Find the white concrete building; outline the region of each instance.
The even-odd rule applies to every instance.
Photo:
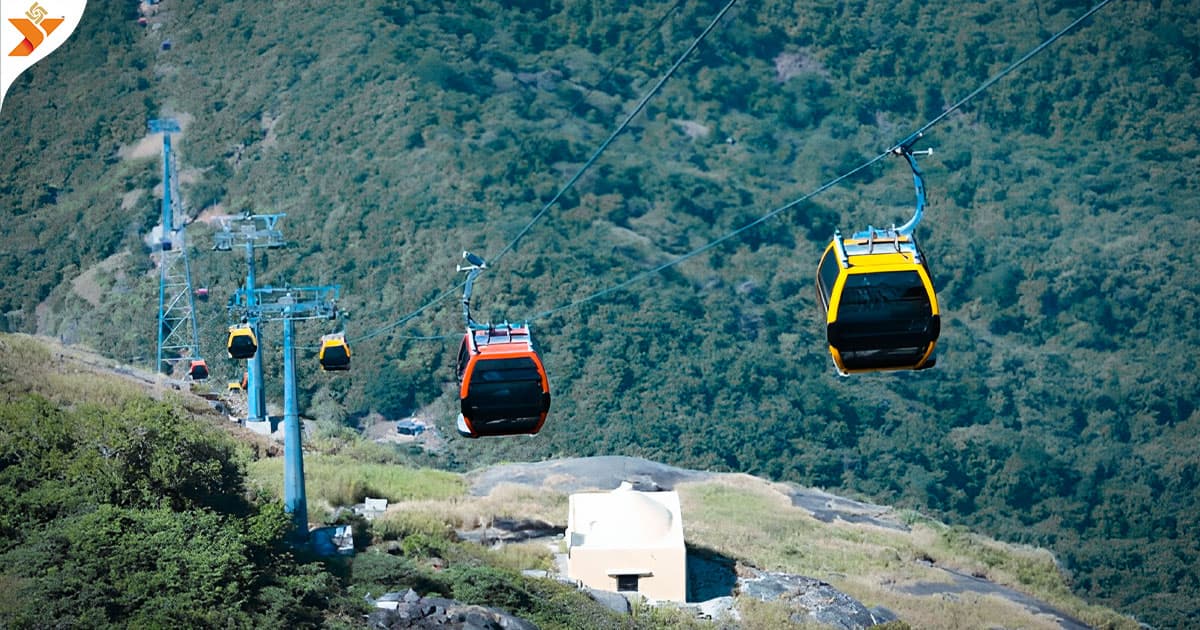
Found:
[[[565,536],[568,546],[567,572],[570,578],[594,589],[621,592],[637,592],[649,598],[682,602],[686,600],[686,555],[679,498],[676,492],[641,492],[632,490],[627,482],[611,492],[579,493],[569,496],[568,527]]]

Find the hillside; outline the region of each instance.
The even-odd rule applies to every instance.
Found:
[[[902,138],[1087,10],[1087,2],[740,2],[581,180],[508,251],[508,246],[724,4],[699,2],[369,0],[351,8],[306,1],[263,16],[214,0],[165,0],[145,28],[137,26],[134,3],[92,4],[72,40],[17,81],[0,115],[0,205],[4,207],[0,327],[87,344],[113,359],[144,364],[153,353],[157,280],[143,239],[156,223],[159,167],[144,121],[170,115],[185,124],[177,139],[187,217],[244,211],[288,213],[281,226],[293,246],[260,261],[260,283],[341,284],[356,367],[345,379],[318,373],[306,355],[301,406],[329,433],[359,429],[369,413],[396,419],[421,411],[448,433],[453,420],[452,363],[461,316],[453,295],[460,250],[506,255],[476,285],[479,317],[532,321],[555,390],[551,419],[536,440],[447,441],[447,449],[415,461],[455,471],[489,463],[569,456],[623,455],[834,490],[959,523],[1000,539],[1054,549],[1079,595],[1167,628],[1200,620],[1197,370],[1197,261],[1185,236],[1198,228],[1200,28],[1190,2],[1117,0],[930,131],[922,143],[930,206],[918,234],[929,257],[944,314],[937,369],[843,380],[832,374],[811,286],[816,259],[831,233],[904,219],[912,211],[911,177],[891,159],[690,260],[578,305],[572,305],[706,244],[816,189]],[[204,352],[220,381],[242,369],[221,359],[226,302],[245,272],[242,256],[208,251],[212,229],[200,219],[189,227],[195,277],[213,292],[201,309]],[[268,390],[279,401],[278,327],[266,329]],[[297,333],[312,342],[332,325],[304,324]]]
[[[360,553],[349,562],[297,559],[285,552],[286,522],[280,510],[281,462],[259,436],[241,430],[194,393],[81,349],[21,335],[0,335],[0,493],[7,497],[0,519],[0,556],[6,560],[0,580],[13,590],[0,601],[0,619],[9,624],[86,623],[94,627],[125,623],[310,624],[357,628],[364,612],[362,594],[415,588],[423,595],[444,594],[474,604],[507,607],[547,628],[719,628],[693,619],[694,612],[665,607],[622,618],[553,580],[519,577],[516,570],[552,568],[551,552],[541,542],[514,542],[491,549],[469,541],[473,531],[505,521],[535,523],[551,531],[565,527],[567,493],[610,488],[622,481],[678,491],[684,503],[686,543],[708,563],[737,573],[784,572],[819,579],[873,607],[884,607],[912,627],[986,627],[999,624],[1027,627],[1134,627],[1133,621],[1072,596],[1052,555],[1043,550],[1003,544],[922,516],[745,475],[686,470],[634,458],[604,457],[494,466],[463,475],[410,467],[400,453],[355,438],[311,436],[305,464],[314,519],[324,523],[366,496],[390,499],[389,509],[372,521],[354,521]],[[773,628],[789,614],[781,601],[762,603],[747,592],[732,600],[745,628]],[[440,557],[441,574],[428,569],[429,557]],[[49,461],[74,462],[50,471]]]

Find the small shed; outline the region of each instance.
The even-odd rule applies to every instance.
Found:
[[[567,572],[569,577],[590,588],[607,591],[639,593],[649,598],[683,602],[686,598],[686,555],[679,498],[676,492],[639,492],[626,482],[612,492],[576,493],[569,497],[568,527],[565,536],[568,546]]]

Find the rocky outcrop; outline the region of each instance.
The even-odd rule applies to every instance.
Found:
[[[463,604],[457,601],[438,597],[422,597],[410,588],[407,592],[388,593],[376,600],[368,599],[377,609],[368,616],[369,628],[384,630],[419,629],[442,630],[539,630],[535,624],[493,608]]]
[[[738,587],[741,594],[765,601],[782,601],[792,609],[791,620],[799,623],[814,623],[840,630],[860,630],[898,619],[895,614],[881,607],[868,608],[852,597],[819,580],[803,576],[747,569],[747,577],[740,577]]]
[[[588,490],[610,490],[628,481],[634,490],[643,491],[672,490],[676,484],[686,481],[702,481],[712,477],[715,473],[684,469],[638,458],[619,456],[599,456],[562,459],[528,463],[501,464],[468,474],[470,492],[477,496],[485,496],[501,483],[508,483],[548,488],[561,492],[570,493]]]

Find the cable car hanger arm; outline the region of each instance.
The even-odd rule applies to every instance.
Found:
[[[900,235],[911,236],[922,218],[926,203],[926,196],[923,175],[914,158],[915,155],[933,155],[933,149],[929,148],[919,151],[912,151],[912,145],[923,135],[918,132],[891,150],[892,154],[904,157],[912,170],[916,195],[916,206],[913,216],[905,223],[893,230]]]
[[[460,272],[464,271],[468,272],[467,279],[464,286],[464,290],[462,299],[464,322],[468,331],[479,326],[472,318],[470,312],[470,299],[473,292],[473,284],[480,273],[487,268],[487,263],[483,258],[468,251],[463,251],[462,257],[468,261],[469,265],[456,265],[456,270]]]

